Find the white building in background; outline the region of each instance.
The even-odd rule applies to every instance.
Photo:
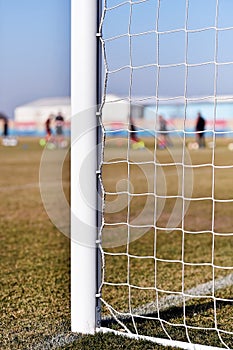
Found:
[[[16,108],[14,114],[14,128],[16,133],[21,134],[32,134],[30,135],[43,134],[45,131],[45,123],[49,116],[52,115],[55,117],[59,112],[63,115],[65,120],[65,124],[68,129],[71,115],[71,105],[69,97],[60,97],[58,98],[49,98],[37,100],[31,102]]]
[[[139,126],[142,120],[143,120],[144,106],[141,104],[133,102],[130,103],[129,101],[121,97],[114,95],[109,94],[106,97],[102,112],[102,119],[104,126],[106,130],[116,130],[123,131],[128,129],[129,125],[129,117],[131,117],[131,120],[135,126]]]

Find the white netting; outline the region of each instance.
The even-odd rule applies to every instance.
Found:
[[[172,340],[182,347],[180,342],[197,344],[233,348],[232,310],[233,274],[233,191],[232,187],[233,169],[232,143],[233,131],[233,113],[229,115],[227,108],[233,107],[233,96],[228,96],[233,67],[233,52],[231,48],[233,36],[233,22],[229,14],[233,5],[224,0],[212,0],[204,2],[200,0],[143,0],[133,1],[105,0],[100,27],[103,52],[104,88],[102,103],[103,130],[105,143],[102,165],[102,178],[104,190],[104,218],[100,235],[103,269],[101,291],[103,327],[125,333]],[[201,129],[195,132],[195,114],[203,111],[207,120],[204,134]]]

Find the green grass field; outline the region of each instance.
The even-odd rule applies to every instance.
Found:
[[[148,342],[122,338],[109,334],[98,334],[94,336],[82,336],[70,333],[70,284],[69,239],[56,228],[48,217],[42,203],[39,187],[39,169],[43,150],[40,146],[38,139],[20,139],[17,147],[0,147],[1,175],[0,181],[1,211],[0,231],[1,239],[1,302],[2,310],[0,343],[2,349],[109,349],[165,349],[165,347]],[[161,198],[158,206],[159,214],[157,225],[160,229],[150,229],[145,232],[137,229],[130,231],[131,239],[130,244],[126,245],[128,232],[123,224],[113,231],[111,226],[103,231],[103,240],[106,264],[105,282],[115,283],[113,286],[103,285],[103,299],[121,313],[129,310],[128,294],[130,288],[116,284],[130,282],[133,286],[131,290],[131,306],[134,310],[156,299],[154,287],[155,273],[155,263],[154,254],[156,246],[156,271],[157,287],[165,292],[158,292],[161,299],[169,291],[182,291],[182,257],[186,263],[183,274],[185,291],[212,280],[213,270],[212,263],[219,267],[214,269],[215,277],[220,278],[228,275],[233,272],[233,236],[229,234],[233,226],[233,211],[232,202],[216,202],[214,207],[215,217],[215,231],[226,235],[216,235],[214,239],[214,253],[212,257],[213,237],[211,233],[213,208],[211,202],[213,173],[215,182],[214,195],[216,199],[233,199],[232,179],[233,175],[233,168],[220,169],[216,167],[214,174],[211,166],[194,168],[192,175],[192,192],[189,185],[187,195],[193,198],[204,197],[209,198],[200,202],[192,201],[187,208],[183,228],[188,232],[182,237],[181,225],[174,231],[164,230],[174,209],[175,201],[171,198],[165,201]],[[189,334],[191,341],[209,345],[222,346],[215,331],[199,330],[194,327],[213,328],[215,320],[213,309],[217,310],[217,323],[223,339],[229,348],[233,348],[232,329],[232,301],[233,289],[232,285],[217,291],[215,296],[229,301],[218,301],[215,306],[211,298],[195,298],[186,302],[186,325],[190,327]],[[130,169],[133,193],[144,192],[153,192],[154,187],[160,196],[167,195],[174,196],[181,191],[180,182],[180,172],[173,166],[164,166],[173,160],[182,160],[182,153],[178,144],[171,153],[159,150],[157,155],[159,164],[156,170],[158,174],[162,173],[162,182],[154,183],[155,168],[151,164],[131,165]],[[109,193],[106,197],[107,207],[105,218],[107,223],[148,223],[153,226],[153,196],[148,195],[132,198],[129,213],[126,207],[127,199],[123,193],[120,199]],[[183,327],[173,325],[183,323],[183,305],[175,305],[161,312],[160,317],[165,321],[163,326],[173,339],[187,341],[187,336]],[[129,169],[125,164],[115,165],[106,164],[103,168],[103,178],[106,191],[111,192],[122,191],[128,189],[124,179]],[[154,335],[158,337],[167,337],[158,320],[143,320],[138,317],[136,324],[139,334]],[[218,140],[214,161],[214,165],[233,165],[233,153],[227,149],[227,139]],[[212,163],[212,149],[190,151],[192,165]],[[126,147],[111,142],[107,144],[106,159],[126,158]],[[148,152],[140,151],[132,152],[131,158],[138,162],[140,158],[150,160],[153,154],[153,142],[147,141]],[[66,156],[63,169],[63,186],[66,197],[69,201],[69,156]],[[125,325],[133,331],[134,327],[130,319],[124,319]],[[118,325],[106,320],[103,324],[119,330]],[[50,151],[54,159],[60,150]],[[201,234],[189,234],[193,231],[207,231]],[[104,316],[110,314],[105,307],[103,311]],[[174,219],[182,205],[178,204]],[[193,264],[205,262],[204,266]],[[126,267],[131,266],[129,275]],[[141,259],[149,255],[150,259]]]

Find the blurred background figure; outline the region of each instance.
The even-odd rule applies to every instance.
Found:
[[[172,146],[172,143],[168,133],[167,124],[167,122],[165,118],[161,115],[160,114],[158,118],[159,124],[159,131],[158,144],[158,148],[163,149],[169,146]]]
[[[61,112],[59,112],[55,118],[55,122],[56,138],[56,142],[58,147],[62,147],[62,144],[64,140],[64,130],[63,132],[64,124],[64,118]]]
[[[205,120],[199,111],[197,115],[196,126],[196,140],[198,144],[199,148],[204,148],[205,146],[205,133],[204,133],[206,121]]]
[[[52,113],[50,116],[49,114],[49,116],[45,123],[46,133],[46,142],[47,142],[51,141],[52,133],[51,124],[53,117]]]
[[[2,145],[5,146],[16,146],[18,142],[16,138],[14,137],[10,137],[9,134],[9,124],[8,117],[2,113],[0,113],[0,119],[3,123],[3,130],[2,137],[3,135],[2,141]]]
[[[8,137],[8,119],[4,114],[0,113],[0,120],[4,121],[3,122],[3,136],[4,138]]]
[[[138,137],[136,128],[132,119],[132,117],[130,117],[130,139],[132,142],[132,148],[135,149],[143,149],[145,146],[144,142]]]

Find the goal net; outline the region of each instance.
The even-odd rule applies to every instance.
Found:
[[[233,96],[231,91],[233,66],[232,40],[233,36],[232,2],[225,0],[131,0],[104,0],[99,32],[103,56],[103,93],[101,105],[103,141],[104,145],[102,159],[103,220],[98,239],[101,255],[102,270],[99,290],[102,312],[100,329],[138,338],[143,337],[163,344],[178,346],[189,349],[207,346],[223,348],[233,348],[233,254],[233,159],[232,155],[233,119]]]

